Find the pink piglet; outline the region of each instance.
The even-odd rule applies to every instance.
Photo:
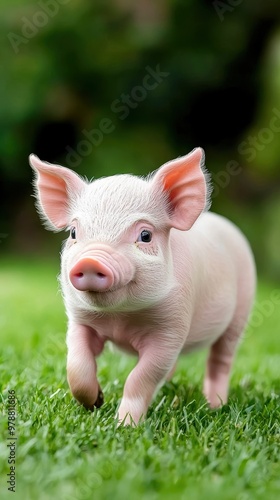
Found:
[[[197,348],[207,347],[209,351],[204,382],[204,393],[211,407],[215,408],[227,402],[230,372],[237,344],[246,326],[254,298],[256,282],[255,264],[249,244],[238,228],[227,219],[208,211],[209,201],[208,175],[204,167],[204,154],[202,148],[196,148],[189,154],[167,163],[146,178],[124,174],[99,179],[88,182],[69,169],[44,162],[34,155],[30,155],[30,163],[36,174],[35,185],[38,210],[48,228],[54,231],[69,229],[69,236],[62,250],[60,283],[68,319],[67,345],[68,349],[67,366],[68,381],[74,397],[86,407],[91,409],[102,404],[103,396],[97,377],[96,359],[108,340],[127,352],[137,355],[138,362],[127,378],[117,415],[118,421],[127,424],[137,424],[145,415],[154,396],[165,380],[172,376],[179,355]]]

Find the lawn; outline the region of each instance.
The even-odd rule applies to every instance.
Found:
[[[252,323],[242,341],[233,369],[229,404],[218,411],[210,411],[205,403],[201,390],[206,352],[201,352],[181,359],[173,380],[161,389],[149,411],[147,420],[137,428],[117,428],[114,417],[125,379],[135,362],[133,358],[107,348],[98,361],[99,379],[104,392],[105,404],[92,414],[73,401],[66,380],[65,314],[55,277],[60,268],[58,262],[33,260],[2,259],[0,271],[1,381],[1,431],[0,458],[1,476],[0,499],[17,498],[30,500],[145,499],[236,500],[280,498],[280,376],[280,305],[275,292],[279,286],[260,281],[255,312]],[[9,454],[8,439],[8,390],[14,390],[17,398],[16,436],[16,494],[8,491]]]

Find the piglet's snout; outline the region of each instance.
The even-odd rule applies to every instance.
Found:
[[[77,290],[82,291],[103,292],[107,291],[111,289],[114,283],[114,275],[111,269],[105,264],[101,262],[96,259],[87,257],[79,260],[74,266],[71,270],[69,275],[71,283]]]

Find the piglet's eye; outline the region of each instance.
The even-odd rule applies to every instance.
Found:
[[[141,242],[148,243],[152,240],[152,232],[148,230],[143,230],[139,236],[137,240],[137,241]]]
[[[71,227],[70,231],[70,235],[71,239],[76,239],[76,229],[75,227]]]

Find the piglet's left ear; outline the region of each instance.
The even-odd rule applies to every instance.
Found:
[[[187,230],[191,228],[194,223],[206,206],[207,190],[205,175],[202,169],[204,161],[204,151],[200,148],[196,148],[189,154],[172,161],[165,164],[157,170],[152,180],[155,189],[160,189],[166,196],[168,203],[168,213],[171,227],[181,230]]]

